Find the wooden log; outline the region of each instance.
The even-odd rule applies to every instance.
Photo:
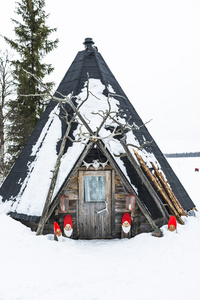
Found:
[[[47,196],[45,202],[41,217],[39,222],[37,230],[36,235],[41,235],[43,231],[46,221],[47,223],[48,218],[48,214],[51,202],[56,184],[62,156],[63,156],[64,151],[66,143],[71,127],[69,125],[63,137],[63,138],[58,156],[56,162],[52,177],[49,188]]]
[[[161,174],[155,166],[153,162],[151,162],[151,163],[158,178],[164,187],[164,188],[171,200],[178,212],[181,216],[187,216],[187,215],[182,207],[180,203],[174,194],[164,177],[162,173]]]
[[[126,201],[126,196],[129,194],[123,195],[125,194],[115,193],[115,197],[117,200],[124,201],[122,200]]]
[[[133,149],[135,155],[142,168],[145,172],[149,178],[150,179],[157,190],[161,195],[168,205],[171,212],[177,219],[177,220],[180,224],[184,224],[184,223],[179,214],[175,208],[172,204],[168,196],[164,190],[161,186],[157,181],[156,179],[152,174],[146,165],[144,161],[140,155]]]

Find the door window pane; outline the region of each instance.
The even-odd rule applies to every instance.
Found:
[[[85,202],[97,202],[106,201],[106,181],[105,176],[84,176],[84,196]]]

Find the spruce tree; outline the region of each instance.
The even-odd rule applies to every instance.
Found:
[[[12,20],[15,25],[14,30],[16,38],[14,40],[4,37],[11,47],[18,52],[18,59],[12,61],[14,68],[14,74],[17,85],[17,99],[10,102],[10,123],[8,135],[10,142],[9,151],[14,161],[23,147],[31,133],[35,127],[45,107],[45,99],[41,96],[32,96],[35,95],[41,95],[43,92],[34,76],[43,81],[44,77],[52,72],[53,68],[51,64],[47,64],[43,62],[44,57],[55,48],[57,47],[58,39],[53,41],[49,40],[49,36],[51,33],[56,31],[56,28],[51,29],[46,25],[46,21],[49,15],[45,13],[44,9],[45,5],[45,0],[22,0],[17,3],[16,14],[22,18],[22,23],[12,18]],[[46,84],[50,90],[53,86],[53,82],[47,82]],[[33,76],[28,76],[24,70],[30,72]],[[22,95],[33,95],[28,97]]]

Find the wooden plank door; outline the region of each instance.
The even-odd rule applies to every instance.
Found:
[[[112,215],[111,192],[111,171],[79,171],[79,207],[78,216],[79,234],[79,238],[110,238],[112,233],[111,220]]]

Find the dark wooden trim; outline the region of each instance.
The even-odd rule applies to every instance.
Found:
[[[115,229],[115,171],[114,168],[111,172],[111,194],[112,212],[111,220],[112,226],[111,224],[112,228],[112,236],[114,237],[116,236]]]

